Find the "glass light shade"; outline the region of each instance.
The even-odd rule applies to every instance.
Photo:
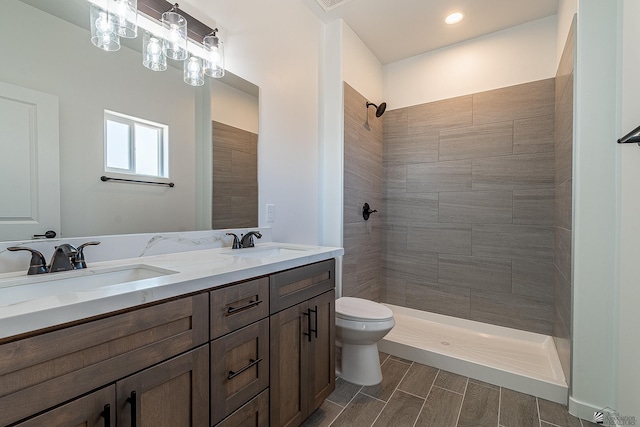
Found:
[[[117,32],[120,37],[129,38],[137,38],[137,0],[111,0],[110,4],[110,8],[117,21]]]
[[[156,36],[145,30],[143,38],[143,65],[147,68],[153,71],[163,71],[167,69],[167,63],[166,58],[163,53],[162,45],[163,43],[161,38]]]
[[[222,41],[215,35],[211,35],[205,36],[203,40],[203,45],[207,53],[205,60],[204,68],[205,74],[211,77],[218,78],[223,77],[225,72],[224,65],[224,53]]]
[[[163,42],[163,51],[166,57],[176,60],[185,60],[187,57],[187,23],[186,19],[176,12],[169,11],[162,14],[162,24],[165,32]]]
[[[120,49],[120,39],[117,30],[117,19],[107,11],[92,3],[90,9],[91,42],[97,47],[106,51],[116,51]]]
[[[184,62],[184,82],[193,86],[202,86],[204,83],[204,71],[203,62],[202,58],[191,56],[186,60]]]

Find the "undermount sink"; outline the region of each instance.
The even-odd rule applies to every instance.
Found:
[[[81,270],[28,276],[23,276],[0,280],[0,306],[7,306],[35,299],[75,292],[87,291],[146,279],[159,277],[178,273],[174,271],[140,264],[127,266],[98,269],[89,268]]]
[[[279,246],[268,246],[264,247],[258,247],[237,249],[224,252],[224,254],[231,255],[242,258],[256,259],[269,258],[269,257],[282,256],[297,254],[307,251],[309,249],[302,248]]]

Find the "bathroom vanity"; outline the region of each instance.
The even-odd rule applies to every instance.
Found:
[[[107,262],[93,270],[93,276],[128,265],[133,268],[165,269],[174,273],[87,289],[85,282],[78,282],[82,289],[27,299],[0,308],[0,425],[33,426],[52,425],[125,426],[147,425],[160,426],[297,426],[310,415],[334,389],[335,293],[335,257],[342,254],[342,249],[300,246],[288,251],[273,243],[251,249],[231,251],[227,248]],[[6,275],[0,275],[0,298],[10,287],[1,287]]]

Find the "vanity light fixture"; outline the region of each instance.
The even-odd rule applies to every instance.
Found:
[[[196,56],[191,56],[186,60],[184,62],[184,82],[193,86],[202,86],[204,83],[204,72],[203,59]]]
[[[452,25],[455,24],[459,23],[464,17],[463,13],[459,12],[454,12],[450,14],[445,18],[445,23]]]
[[[215,78],[219,78],[223,77],[225,72],[224,65],[224,56],[223,43],[216,34],[220,31],[216,27],[212,32],[203,38],[203,43],[206,53],[204,64],[204,71],[206,75]]]
[[[162,49],[162,39],[148,31],[145,31],[143,37],[143,65],[147,68],[153,71],[163,71],[167,69],[167,61]]]
[[[120,38],[117,31],[117,18],[106,9],[92,3],[90,7],[91,42],[97,47],[106,51],[116,51],[120,49]]]
[[[173,7],[168,11],[162,14],[161,22],[165,32],[163,42],[163,52],[167,58],[177,60],[183,60],[187,59],[187,20],[177,12],[179,7],[178,3],[175,3]]]
[[[117,22],[117,32],[120,37],[129,38],[137,38],[137,0],[112,0],[113,14],[116,18]]]

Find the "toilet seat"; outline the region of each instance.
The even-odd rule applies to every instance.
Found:
[[[336,300],[335,308],[336,316],[342,319],[362,322],[373,321],[378,322],[393,319],[393,314],[392,310],[385,306],[376,302],[359,298],[349,297],[341,297]]]

